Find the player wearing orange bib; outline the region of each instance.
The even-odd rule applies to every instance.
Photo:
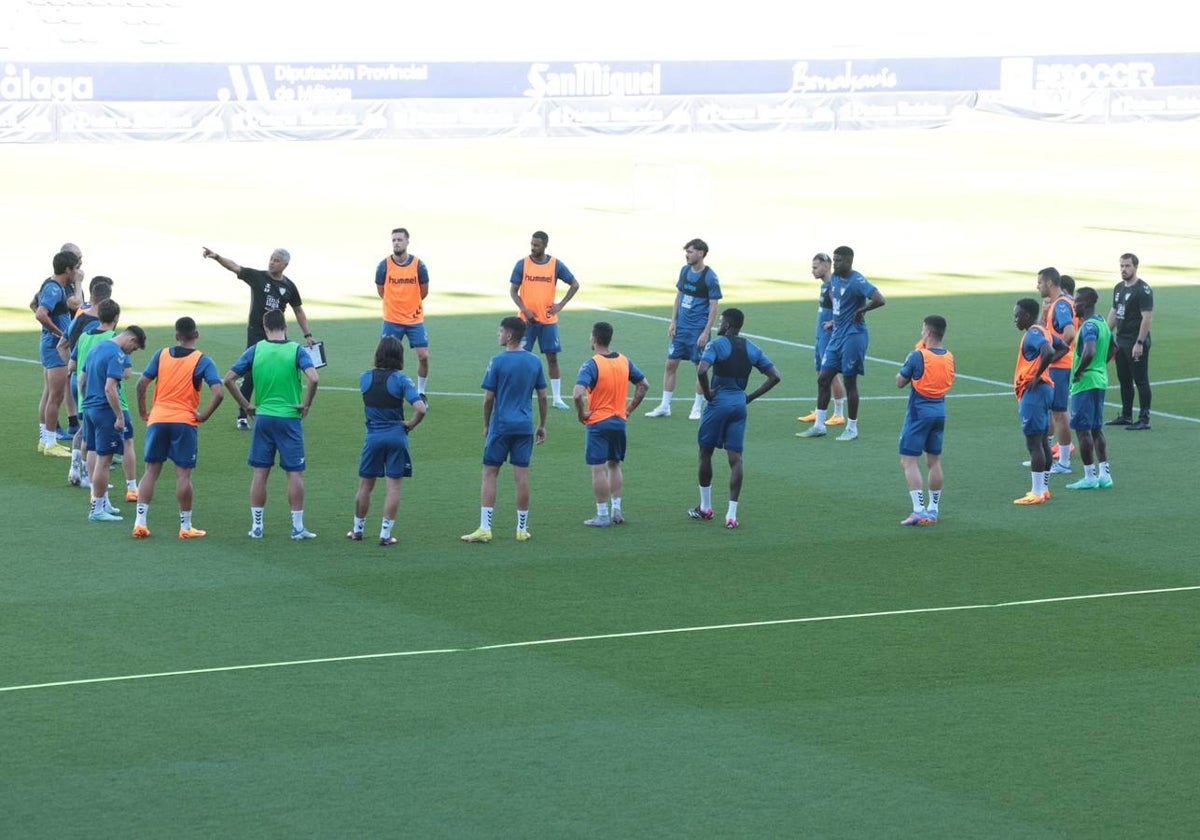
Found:
[[[649,387],[645,375],[626,357],[610,349],[613,332],[612,324],[597,322],[593,327],[590,340],[594,355],[581,366],[573,393],[578,420],[586,426],[585,461],[591,468],[597,512],[595,517],[584,521],[586,526],[603,527],[624,522],[621,503],[623,488],[622,464],[626,448],[626,419],[642,401]],[[627,405],[626,398],[630,382],[635,385],[635,393]]]
[[[380,262],[377,268],[375,281],[378,295],[382,299],[383,317],[381,337],[393,336],[399,339],[408,337],[409,344],[418,356],[417,389],[424,399],[428,374],[428,338],[425,326],[423,302],[428,293],[429,279],[426,265],[417,257],[408,253],[409,231],[400,226],[392,231],[393,254]]]
[[[193,488],[190,475],[198,460],[198,424],[207,421],[224,398],[221,376],[213,360],[195,348],[199,333],[192,317],[181,317],[175,324],[177,346],[160,350],[155,353],[136,385],[139,414],[147,423],[143,458],[145,469],[138,490],[136,521],[132,534],[134,538],[150,537],[147,518],[155,487],[165,461],[169,458],[176,464],[176,497],[179,507],[180,539],[202,538],[207,532],[192,527]],[[212,392],[204,411],[199,411],[201,384],[207,384]],[[156,382],[152,408],[147,410],[147,391],[151,382]]]
[[[1060,341],[1051,335],[1038,323],[1041,308],[1038,301],[1031,298],[1022,298],[1014,307],[1014,325],[1022,334],[1017,353],[1014,375],[1014,388],[1019,404],[1019,413],[1030,459],[1032,490],[1013,502],[1019,505],[1037,505],[1049,500],[1048,480],[1052,456],[1047,436],[1053,385],[1047,369],[1056,356],[1061,356],[1065,350]]]
[[[947,321],[940,315],[931,315],[924,318],[920,343],[909,354],[896,377],[897,388],[912,386],[899,441],[900,460],[912,502],[912,513],[900,523],[905,526],[934,524],[938,521],[940,500],[944,480],[941,461],[946,414],[945,397],[954,380],[954,356],[942,346]],[[928,473],[928,501],[924,499],[922,477],[919,463],[921,454],[925,454]]]
[[[545,253],[549,234],[536,230],[531,236],[530,255],[515,264],[510,279],[510,296],[519,309],[519,315],[527,324],[523,347],[530,352],[536,340],[540,352],[546,356],[553,407],[563,411],[571,409],[562,399],[560,371],[558,360],[561,345],[557,323],[559,313],[579,290],[579,284],[566,265],[556,258]],[[567,282],[569,288],[563,298],[555,302],[557,281]]]

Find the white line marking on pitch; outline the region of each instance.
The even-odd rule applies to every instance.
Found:
[[[308,665],[524,648],[592,641],[598,641],[713,631],[914,615],[1018,607],[1135,596],[1168,594],[1200,590],[1200,585],[1066,596],[992,603],[904,609],[721,624],[576,636],[484,645],[316,658],[297,660],[70,680],[0,687],[0,693],[39,689],[141,680]]]

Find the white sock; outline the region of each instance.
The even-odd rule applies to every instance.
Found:
[[[911,497],[914,512],[919,512],[924,509],[923,494],[921,490],[916,490],[914,491],[910,491],[910,499]]]
[[[736,521],[738,502],[734,501],[729,501],[728,504],[726,519]]]
[[[141,526],[147,526],[148,504],[139,502],[136,507],[136,519],[135,524]]]
[[[264,508],[260,507],[251,507],[252,521],[252,529],[262,529],[264,521]]]
[[[394,525],[394,520],[390,519],[384,518],[381,525],[380,538],[382,540],[390,539],[392,530]]]
[[[622,508],[622,501],[621,497],[612,496],[611,501],[611,509],[612,513],[616,514],[621,512]]]
[[[665,391],[664,389],[662,396],[661,406],[669,408],[673,395],[673,391]]]
[[[352,528],[353,532],[361,534],[364,530],[366,521],[365,517],[354,516],[353,519],[353,526]]]
[[[609,518],[608,504],[604,502],[598,502],[596,505],[597,513],[597,517],[602,519]]]
[[[104,499],[102,498],[91,497],[91,513],[96,514],[102,512],[104,509]]]
[[[1109,462],[1105,461],[1099,463],[1099,477],[1111,477],[1110,468]]]
[[[1060,444],[1058,462],[1064,466],[1069,468],[1071,465],[1071,459],[1070,446]]]
[[[190,530],[192,527],[192,510],[180,511],[179,515],[180,517],[180,530]]]
[[[1032,487],[1031,492],[1036,495],[1041,495],[1045,488],[1045,476],[1043,472],[1037,471],[1031,471],[1032,483]]]
[[[845,398],[834,400],[834,414],[844,417]]]
[[[819,408],[816,411],[816,417],[813,428],[824,429],[827,417],[827,411]]]
[[[291,513],[293,530],[304,530],[303,517],[303,510],[293,510]]]
[[[135,480],[126,480],[127,489],[136,491],[138,488],[138,482]]]
[[[557,402],[561,401],[561,379],[551,379],[550,381],[552,392],[553,401]]]
[[[529,511],[527,510],[517,510],[517,528],[522,531],[527,530]]]
[[[418,393],[422,394],[426,394],[426,389],[427,381],[428,377],[424,377],[418,376],[417,383],[417,387]]]
[[[480,522],[480,529],[488,531],[492,530],[492,523],[494,508],[492,507],[481,507]]]
[[[1090,480],[1096,478],[1096,469],[1095,465],[1091,464],[1085,464],[1084,469],[1084,473],[1085,479]]]
[[[702,409],[704,402],[704,396],[697,393],[694,398],[694,409]]]
[[[707,487],[702,486],[699,488],[700,492],[700,508],[704,511],[709,511],[712,509],[711,496],[712,490],[711,485]]]
[[[846,424],[846,428],[848,432],[857,432],[857,419],[847,419]]]
[[[939,507],[942,490],[931,490],[929,492],[929,504],[927,510],[935,512],[937,511]]]

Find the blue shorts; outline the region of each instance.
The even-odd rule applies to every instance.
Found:
[[[280,468],[288,472],[302,472],[306,469],[303,425],[299,418],[286,418],[257,414],[255,419],[247,464],[255,468],[269,468],[273,466],[278,452]]]
[[[192,469],[196,466],[198,455],[198,429],[196,425],[179,422],[160,422],[149,424],[146,429],[143,446],[143,462],[148,463],[162,463],[169,459],[179,468]]]
[[[1071,395],[1070,399],[1071,405],[1070,428],[1075,430],[1088,431],[1102,430],[1103,424],[1105,390],[1101,389],[1090,389]]]
[[[121,434],[115,429],[116,414],[107,406],[96,408],[89,408],[84,411],[87,421],[84,426],[85,440],[87,449],[99,455],[110,455],[123,451],[123,442]],[[127,421],[126,430],[130,425]]]
[[[670,342],[667,353],[667,359],[688,360],[695,364],[699,363],[702,354],[702,350],[697,343],[701,333],[700,329],[688,332],[677,331],[675,337]]]
[[[534,434],[501,434],[493,435],[489,433],[485,441],[483,456],[483,465],[497,467],[501,465],[507,460],[515,467],[528,467],[530,463],[534,444]]]
[[[920,456],[923,452],[939,456],[943,448],[944,429],[946,417],[942,416],[906,417],[899,437],[899,454],[905,456]]]
[[[718,448],[734,452],[743,452],[747,415],[747,407],[745,402],[729,403],[719,403],[714,401],[708,403],[703,412],[698,431],[698,443],[701,448]]]
[[[133,430],[133,422],[131,414],[128,409],[124,409],[123,412],[124,427],[123,434],[123,440],[132,440],[134,435]]]
[[[626,421],[618,417],[614,416],[586,426],[585,445],[585,462],[589,465],[601,465],[611,461],[620,462],[624,460],[626,448]]]
[[[51,334],[44,334],[41,338],[39,345],[39,350],[42,366],[46,369],[65,367],[68,363],[62,359],[57,349],[58,337]]]
[[[531,351],[536,340],[541,354],[554,353],[561,353],[561,347],[557,322],[553,323],[527,322],[524,338],[523,349]]]
[[[411,349],[428,347],[428,339],[424,323],[408,324],[398,324],[384,320],[382,326],[381,337],[391,336],[402,340],[406,335]]]
[[[866,332],[847,335],[836,343],[831,341],[827,347],[821,361],[820,369],[835,369],[844,376],[856,376],[865,374],[865,359],[869,342],[869,336]]]
[[[1019,401],[1019,414],[1021,421],[1023,434],[1027,437],[1043,435],[1048,432],[1050,406],[1053,390],[1049,384],[1042,382],[1027,388]]]
[[[1049,368],[1048,371],[1053,383],[1053,393],[1050,410],[1054,412],[1066,412],[1069,408],[1071,369],[1067,368]]]
[[[360,458],[359,471],[360,478],[378,478],[383,477],[394,479],[412,477],[412,465],[408,447],[408,436],[402,425],[397,424],[394,428],[367,432]]]

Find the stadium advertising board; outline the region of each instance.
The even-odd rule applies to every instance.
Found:
[[[421,98],[502,98],[535,99],[712,95],[809,94],[939,91],[1131,89],[1200,84],[1200,56],[1193,54],[1158,55],[1015,58],[625,62],[527,63],[510,62],[258,64],[7,63],[0,79],[0,102],[335,102]]]

